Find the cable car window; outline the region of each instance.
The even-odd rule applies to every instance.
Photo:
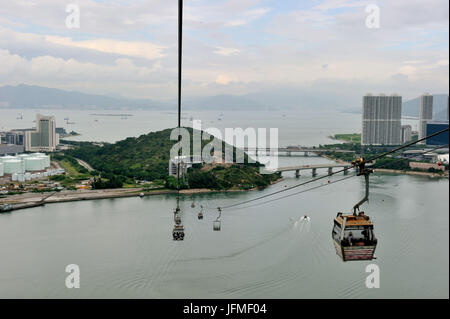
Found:
[[[349,229],[344,231],[344,239],[349,243],[353,245],[354,244],[363,244],[365,245],[369,243],[372,239],[372,231],[370,228],[360,227],[351,227],[354,229]]]
[[[334,240],[339,241],[340,241],[341,232],[341,228],[339,224],[335,223],[332,233],[332,236]]]

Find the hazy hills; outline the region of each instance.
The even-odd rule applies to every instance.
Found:
[[[446,120],[447,112],[448,94],[437,94],[433,96],[433,119],[438,120]],[[420,107],[420,97],[407,101],[403,102],[402,109],[403,116],[419,117]]]
[[[317,94],[292,88],[274,90],[240,95],[219,95],[203,97],[183,97],[183,109],[215,110],[220,111],[231,110],[235,111],[240,110],[256,111],[273,110],[293,110],[308,109],[339,110],[354,113],[361,113],[361,108],[355,100],[361,100],[356,97],[337,96],[332,94]],[[113,109],[171,109],[176,110],[177,103],[176,99],[166,102],[148,99],[134,99],[82,93],[80,92],[20,84],[16,86],[6,86],[0,87],[0,107],[15,108],[69,108],[86,109],[90,108]],[[434,119],[446,119],[447,109],[447,94],[435,94],[434,99]],[[411,100],[403,102],[403,116],[419,117],[420,98],[416,98]]]
[[[65,90],[20,84],[16,86],[6,86],[0,87],[0,107],[17,108],[86,108],[119,109],[176,109],[177,102],[174,98],[168,102],[146,99],[133,99],[91,94]],[[283,110],[307,108],[322,109],[343,109],[349,104],[347,100],[333,96],[326,96],[303,91],[293,88],[286,88],[274,90],[252,93],[244,95],[231,95],[227,94],[202,97],[183,97],[183,108],[188,109],[217,110],[253,110],[258,111],[283,109]]]
[[[163,102],[141,99],[133,99],[117,98],[100,95],[87,94],[74,91],[67,91],[58,89],[20,84],[16,86],[6,86],[0,87],[0,106],[12,108],[90,108],[94,107],[115,109],[113,108],[144,108],[153,109],[167,106]]]

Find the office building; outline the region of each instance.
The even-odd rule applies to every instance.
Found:
[[[433,96],[427,93],[421,96],[420,99],[419,125],[419,131],[418,138],[421,139],[427,136],[427,122],[431,121],[433,118]],[[424,140],[421,144],[425,144]]]
[[[449,122],[447,121],[431,121],[427,123],[426,131],[426,135],[431,135],[438,132],[449,128]],[[447,131],[445,132],[440,134],[426,140],[426,144],[429,145],[445,145],[449,144],[449,132]]]
[[[26,131],[25,146],[26,151],[54,151],[59,142],[58,134],[57,136],[56,131],[56,127],[55,118],[52,116],[45,116],[38,114],[36,118],[36,131]]]
[[[368,94],[363,97],[362,136],[361,145],[399,145],[402,141],[401,117],[402,105],[402,97],[397,95],[387,96],[383,94],[376,96]]]

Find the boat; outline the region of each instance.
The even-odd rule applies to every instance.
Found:
[[[13,209],[12,205],[8,204],[2,204],[4,205],[0,205],[0,213],[3,213],[12,211]]]
[[[139,195],[140,198],[142,198],[146,195],[145,194],[141,192]]]

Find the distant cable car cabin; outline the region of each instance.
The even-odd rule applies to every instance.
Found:
[[[369,216],[365,215],[364,212],[359,212],[359,208],[364,202],[368,201],[369,189],[369,176],[373,171],[364,167],[366,163],[363,157],[352,163],[359,166],[360,171],[357,176],[364,175],[365,179],[365,197],[353,207],[353,214],[345,215],[339,212],[334,220],[334,224],[332,232],[332,237],[337,254],[343,261],[360,260],[371,260],[376,258],[374,255],[377,244],[377,240],[374,234],[374,226]]]
[[[220,231],[221,229],[221,223],[220,219],[221,215],[221,210],[219,207],[218,211],[219,209],[219,214],[217,218],[213,223],[213,230],[216,231]]]
[[[179,214],[180,208],[179,210],[178,206],[174,213],[174,221],[175,223],[172,234],[173,236],[173,240],[180,241],[180,240],[184,240],[185,234],[184,230],[184,226],[182,225],[182,221],[180,216]]]
[[[184,232],[184,226],[182,225],[175,225],[173,231],[173,240],[179,241],[184,240],[185,233]]]

